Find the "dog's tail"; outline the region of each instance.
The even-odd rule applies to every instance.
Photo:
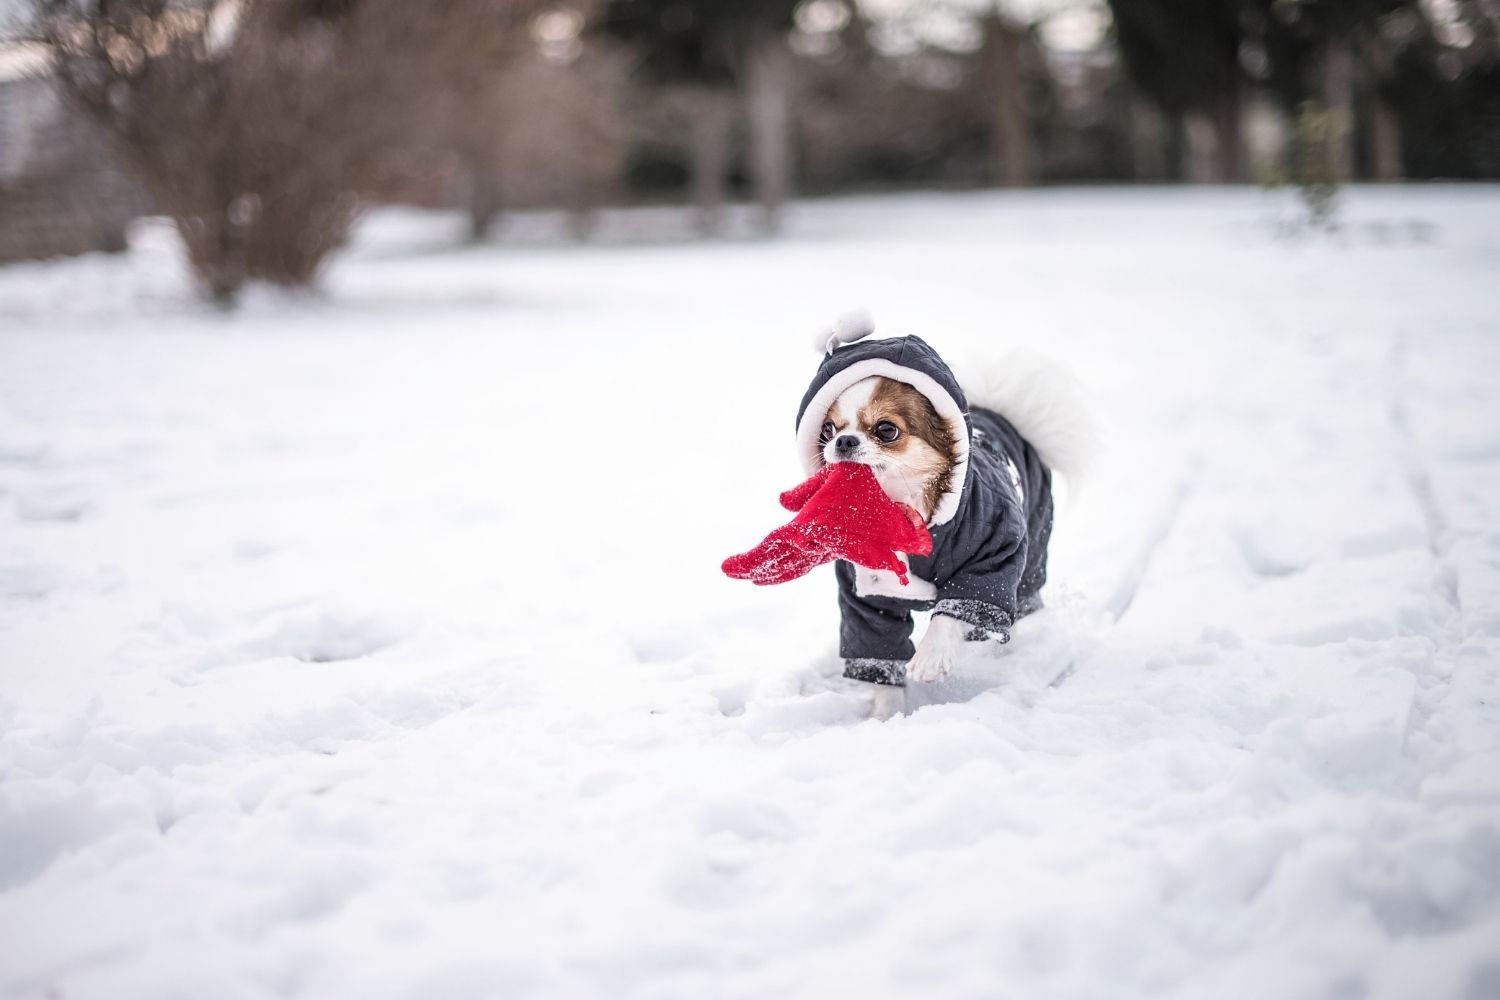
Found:
[[[1099,449],[1099,433],[1075,373],[1064,364],[1028,349],[1014,348],[989,358],[970,357],[953,366],[970,404],[993,410],[1008,420],[1031,445],[1050,469],[1063,475],[1073,487],[1082,483]]]

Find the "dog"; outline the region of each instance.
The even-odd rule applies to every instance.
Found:
[[[1086,412],[1065,372],[1017,353],[959,377],[931,346],[916,336],[869,340],[874,325],[858,313],[819,338],[824,357],[798,411],[797,436],[800,455],[809,474],[837,461],[868,464],[887,495],[919,512],[932,534],[933,552],[927,556],[906,556],[908,579],[842,562],[836,565],[841,615],[840,648],[847,677],[889,689],[939,680],[950,672],[963,644],[976,641],[1009,642],[1013,623],[1041,607],[1053,515],[1052,481],[1054,470],[1078,476],[1094,435]],[[920,644],[912,645],[913,611],[933,612]]]

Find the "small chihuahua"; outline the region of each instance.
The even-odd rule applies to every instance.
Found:
[[[798,446],[807,473],[836,462],[859,462],[870,466],[888,496],[919,511],[931,531],[934,551],[926,557],[902,555],[911,569],[904,585],[896,574],[839,562],[836,567],[842,616],[840,649],[847,677],[889,686],[938,680],[949,672],[964,641],[1008,642],[1013,622],[1040,607],[1053,514],[1052,470],[1076,474],[1091,436],[1088,420],[1066,375],[1016,355],[970,379],[968,394],[950,368],[926,342],[914,336],[866,341],[874,326],[862,315],[850,317],[818,339],[825,356],[800,406],[797,423]],[[911,640],[913,610],[932,610],[929,628],[915,648]]]

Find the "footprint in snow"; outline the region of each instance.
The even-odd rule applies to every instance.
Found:
[[[287,656],[309,663],[332,663],[362,658],[394,645],[401,637],[401,630],[392,622],[370,615],[350,616],[328,611],[311,611],[288,615],[267,635],[247,645],[249,649],[271,656]]]
[[[178,617],[189,631],[211,644],[214,650],[199,662],[198,670],[208,670],[269,659],[291,659],[314,664],[338,663],[369,657],[398,643],[409,630],[405,623],[386,616],[369,613],[356,613],[313,606],[279,611],[256,627],[248,639],[225,642],[223,633],[233,628],[212,615],[194,616],[189,612],[179,612]]]
[[[47,522],[72,523],[80,521],[93,510],[93,503],[82,490],[74,487],[55,487],[19,493],[16,497],[15,514],[19,520],[27,522]]]

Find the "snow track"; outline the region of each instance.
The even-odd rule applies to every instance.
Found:
[[[679,244],[668,213],[611,215],[600,246],[555,248],[543,217],[518,220],[508,247],[451,249],[451,220],[391,213],[371,221],[319,300],[254,299],[234,318],[192,304],[160,228],[142,227],[130,255],[0,269],[0,998],[933,997],[1488,1000],[1500,993],[1500,339],[1493,269],[1500,246],[1500,190],[1407,187],[1352,191],[1344,236],[1295,244],[1273,236],[1281,203],[1240,191],[1092,191],[857,199],[800,205],[787,239]],[[871,690],[840,677],[832,580],[825,575],[766,590],[719,578],[717,563],[779,522],[776,492],[800,479],[789,426],[812,366],[807,333],[853,303],[869,303],[881,329],[987,353],[1002,338],[1060,356],[1081,372],[1109,441],[1077,503],[1062,505],[1044,610],[1020,623],[1009,647],[971,647],[953,677],[910,693],[907,714],[874,722]]]

